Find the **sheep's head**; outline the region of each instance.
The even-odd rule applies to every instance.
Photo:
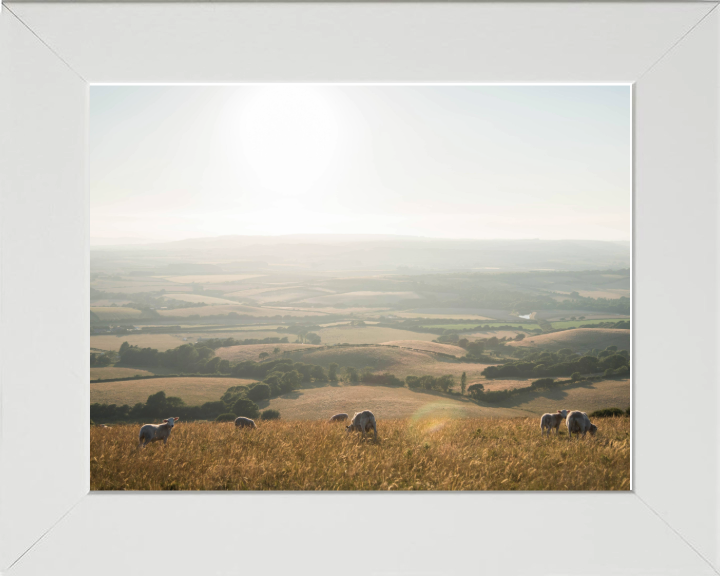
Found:
[[[593,424],[591,424],[589,431],[589,433],[593,436],[596,434],[597,430],[597,426]]]
[[[171,427],[173,427],[176,421],[179,421],[180,417],[172,417],[168,419],[164,419],[163,422],[167,423]]]
[[[568,417],[567,416],[568,411],[564,409],[560,410],[558,410],[558,413],[564,418]]]

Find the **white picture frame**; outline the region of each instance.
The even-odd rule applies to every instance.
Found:
[[[717,574],[720,567],[718,432],[718,216],[720,69],[720,13],[715,2],[603,3],[54,3],[6,2],[0,16],[0,572],[18,576],[34,574],[233,574],[259,573],[396,575],[505,574],[516,575]],[[89,233],[86,177],[88,85],[102,83],[224,83],[253,81],[356,82],[631,83],[634,87],[634,155],[632,492],[620,493],[253,493],[89,493]],[[692,342],[692,362],[677,350]]]

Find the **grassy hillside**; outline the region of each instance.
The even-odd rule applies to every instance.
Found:
[[[108,366],[109,367],[90,367],[90,380],[102,379],[125,378],[136,376],[148,376],[153,374],[153,373],[143,369]]]
[[[337,344],[341,343],[354,344],[378,344],[389,341],[400,340],[430,341],[437,338],[437,334],[420,333],[404,330],[382,327],[367,326],[363,327],[356,327],[346,325],[342,326],[333,326],[316,331],[318,335],[322,338],[322,343],[327,344]]]
[[[217,401],[229,387],[251,383],[254,381],[234,378],[192,377],[180,377],[178,378],[161,378],[108,382],[98,382],[90,384],[91,397],[89,402],[122,405],[126,404],[131,406],[139,402],[146,402],[149,395],[162,391],[168,396],[174,396],[182,398],[187,405],[199,405],[209,401]]]
[[[234,338],[238,340],[252,339],[276,338],[286,336],[273,330],[263,329],[255,329],[250,327],[240,330],[232,328],[202,331],[189,330],[185,332],[166,334],[135,334],[113,335],[97,335],[91,336],[91,348],[97,350],[111,350],[118,351],[123,342],[127,341],[129,345],[154,348],[163,351],[177,347],[188,342],[195,343],[201,338]]]
[[[628,418],[609,418],[599,422],[600,430],[596,436],[570,442],[564,433],[557,438],[541,438],[536,419],[466,420],[429,419],[381,419],[378,423],[379,441],[361,440],[359,433],[347,434],[343,425],[320,422],[284,421],[260,422],[257,430],[237,430],[232,423],[178,423],[167,445],[155,443],[142,450],[137,450],[138,426],[122,426],[91,429],[91,489],[96,490],[629,490],[630,448]]]
[[[589,413],[603,408],[616,407],[624,410],[630,407],[630,380],[609,380],[578,383],[562,389],[542,391],[528,391],[511,397],[504,401],[493,405],[499,408],[509,408],[521,410],[539,415],[548,412],[554,412],[559,409],[580,410]]]
[[[620,350],[624,349],[629,350],[630,346],[630,331],[619,329],[604,329],[589,328],[568,330],[560,332],[528,337],[521,341],[508,343],[507,346],[517,346],[538,348],[555,351],[565,348],[570,348],[575,352],[582,353],[595,348],[602,350],[611,345],[616,345]]]
[[[264,352],[269,354],[274,358],[283,356],[273,354],[273,350],[280,349],[281,352],[320,347],[308,344],[282,343],[277,344],[266,344],[242,345],[220,348],[216,350],[216,355],[223,359],[226,359],[232,362],[239,362],[247,360],[258,361],[259,355]]]
[[[432,342],[428,342],[420,340],[394,340],[396,341],[383,342],[382,345],[391,346],[395,346],[403,348],[447,354],[458,357],[462,357],[468,354],[466,350],[458,346],[451,345]]]
[[[477,378],[488,365],[482,364],[470,363],[437,356],[431,353],[416,351],[400,348],[391,348],[384,346],[369,346],[365,347],[335,347],[308,352],[292,353],[291,357],[306,363],[317,364],[327,368],[332,363],[336,363],[342,367],[350,366],[359,369],[370,367],[376,372],[389,372],[403,379],[409,375],[426,375],[439,376],[447,374],[454,375],[458,381],[463,371],[467,373],[468,378]]]

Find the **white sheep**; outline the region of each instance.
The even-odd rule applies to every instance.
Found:
[[[547,428],[548,437],[553,428],[558,435],[560,423],[566,418],[568,411],[563,409],[555,413],[547,413],[542,415],[541,420],[541,435],[544,435]]]
[[[572,433],[581,434],[584,438],[586,434],[589,431],[592,437],[597,431],[597,427],[591,423],[586,413],[579,411],[572,411],[567,415],[566,424],[568,431],[569,439],[572,439]]]
[[[156,425],[152,424],[146,424],[141,427],[139,435],[139,448],[144,447],[149,443],[161,440],[166,444],[175,422],[179,421],[180,417],[173,417],[163,420],[163,424]]]

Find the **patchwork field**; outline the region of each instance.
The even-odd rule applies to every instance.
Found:
[[[458,346],[451,345],[420,340],[399,340],[395,341],[384,342],[380,345],[391,346],[398,346],[403,348],[448,354],[457,357],[462,357],[468,354],[466,350]]]
[[[317,312],[313,312],[297,311],[289,309],[267,308],[255,307],[236,304],[232,305],[223,305],[182,308],[170,310],[157,310],[160,315],[168,317],[187,317],[196,315],[201,317],[205,316],[226,315],[232,312],[242,315],[261,317],[290,316],[296,317],[313,316],[324,316],[324,314]]]
[[[410,319],[414,318],[425,319],[438,319],[459,320],[468,319],[466,320],[489,321],[493,322],[493,319],[488,317],[471,314],[435,314],[412,312],[393,312],[393,316],[401,318],[406,318]]]
[[[588,328],[570,330],[554,333],[528,337],[519,342],[512,342],[506,345],[511,346],[534,347],[554,351],[564,348],[569,348],[576,352],[582,353],[592,349],[603,350],[609,346],[616,345],[621,350],[630,348],[630,330]]]
[[[234,378],[194,377],[177,377],[175,378],[160,378],[120,381],[114,382],[98,382],[90,384],[91,403],[101,403],[132,406],[139,402],[146,402],[149,395],[162,391],[168,396],[180,397],[188,405],[200,405],[209,401],[217,401],[229,387],[234,386],[248,384],[255,381]]]
[[[477,325],[488,326],[494,328],[504,326],[510,326],[515,328],[531,330],[540,328],[538,324],[530,323],[525,324],[516,322],[485,322],[481,324],[469,324],[465,323],[449,324],[430,324],[424,325],[424,327],[433,328],[439,328],[453,330],[473,330]]]
[[[547,439],[540,436],[536,419],[517,418],[496,420],[468,418],[450,420],[441,418],[379,419],[379,440],[363,441],[358,434],[347,435],[343,426],[319,422],[285,421],[260,422],[258,430],[237,430],[232,423],[182,422],[176,426],[167,445],[153,444],[142,450],[137,449],[137,426],[91,427],[91,490],[630,490],[630,423],[628,418],[605,418],[597,436],[568,442],[565,436]]]
[[[419,295],[413,292],[391,292],[369,291],[355,291],[345,293],[324,295],[308,298],[305,302],[331,305],[335,305],[344,303],[351,304],[379,305],[388,304],[393,304],[404,300],[419,299]]]
[[[229,304],[234,305],[238,303],[236,301],[220,298],[198,294],[171,294],[173,293],[164,295],[165,300],[177,300],[192,303],[204,303],[209,305],[220,304]]]
[[[409,375],[425,375],[440,376],[448,374],[455,376],[458,383],[462,373],[466,372],[468,378],[478,378],[487,365],[460,361],[436,356],[432,353],[422,352],[399,348],[390,348],[383,346],[369,346],[367,347],[336,347],[309,352],[292,353],[290,357],[303,362],[320,365],[326,368],[332,363],[336,363],[341,367],[349,366],[359,369],[367,367],[378,373],[389,372],[402,379]]]
[[[240,281],[262,277],[265,275],[253,274],[200,274],[198,275],[191,275],[169,276],[164,277],[167,281],[182,284],[201,283],[222,283]]]
[[[137,309],[117,306],[119,307],[91,307],[90,309],[92,313],[96,314],[99,319],[104,320],[131,320],[139,317],[142,315],[142,311]]]

